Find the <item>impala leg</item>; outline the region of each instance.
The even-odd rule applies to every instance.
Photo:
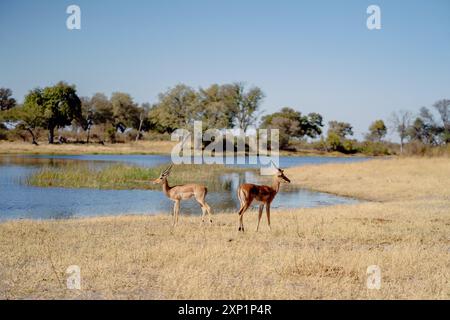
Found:
[[[174,225],[175,227],[178,223],[180,207],[180,202],[178,199],[175,203],[174,208]]]
[[[201,207],[202,212],[201,221],[203,225],[204,222],[204,218],[206,213],[206,209],[202,204]]]
[[[268,225],[270,230],[271,230],[270,219],[270,204],[267,204],[266,206],[266,210]]]
[[[264,204],[260,204],[259,208],[258,217],[258,221],[256,231],[257,233],[259,229],[260,221],[261,219],[264,206]]]
[[[208,214],[209,220],[210,218],[210,222],[212,225],[212,214],[210,206],[205,202],[204,205],[205,203],[205,207]]]
[[[243,216],[246,210],[248,209],[249,205],[245,204],[244,205],[239,211],[239,220],[240,224],[239,227],[239,231],[245,232],[244,231],[243,220]]]
[[[207,213],[211,224],[212,222],[212,215],[210,206],[204,201],[200,202],[199,200],[200,206],[201,204],[203,214],[202,215],[202,223],[204,220],[205,214]]]
[[[176,202],[174,202],[172,210],[173,226],[175,226],[176,210]]]

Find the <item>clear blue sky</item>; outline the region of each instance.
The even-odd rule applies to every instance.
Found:
[[[79,94],[84,96],[99,92],[109,94],[114,91],[127,91],[139,102],[155,102],[158,93],[179,83],[185,83],[195,88],[211,84],[241,81],[261,87],[266,95],[263,105],[265,112],[272,112],[283,106],[291,106],[303,112],[320,112],[327,120],[345,120],[353,124],[358,138],[366,131],[370,122],[378,118],[386,119],[393,110],[406,109],[417,111],[422,105],[430,105],[440,98],[450,98],[450,0],[420,1],[375,1],[358,0],[326,1],[197,0],[123,1],[85,0],[10,1],[0,0],[0,86],[11,88],[19,102],[30,88],[46,86],[61,80],[76,84]],[[381,7],[382,30],[370,32],[366,27],[366,7],[374,3]],[[81,6],[82,20],[81,30],[69,31],[66,27],[66,9],[71,3]]]

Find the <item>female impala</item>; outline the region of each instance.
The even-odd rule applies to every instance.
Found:
[[[174,218],[173,225],[175,227],[178,222],[180,207],[180,201],[188,199],[194,196],[196,201],[200,204],[202,211],[202,222],[204,222],[205,213],[207,212],[211,223],[212,223],[211,214],[211,209],[205,200],[207,192],[207,188],[205,186],[198,184],[188,184],[169,187],[167,179],[170,174],[173,165],[171,165],[161,173],[159,177],[152,182],[155,184],[162,184],[163,191],[168,198],[175,202],[173,209],[173,214]]]
[[[258,232],[264,204],[266,207],[266,211],[269,228],[270,228],[270,207],[271,203],[275,197],[278,192],[280,187],[280,183],[284,181],[290,184],[290,180],[284,175],[284,171],[277,167],[272,163],[276,167],[277,172],[273,180],[272,186],[249,184],[243,184],[239,186],[238,191],[238,197],[240,201],[239,220],[240,220],[239,231],[244,231],[243,220],[243,216],[245,212],[249,207],[254,199],[260,203],[259,208],[257,228],[256,230]]]

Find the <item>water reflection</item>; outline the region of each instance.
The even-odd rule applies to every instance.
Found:
[[[171,212],[172,202],[164,196],[161,191],[141,190],[109,190],[54,188],[44,188],[28,186],[23,183],[28,175],[44,166],[50,166],[57,167],[69,164],[83,163],[96,168],[113,163],[122,162],[142,166],[156,166],[170,162],[170,156],[156,155],[96,155],[66,156],[33,156],[25,156],[0,156],[0,220],[27,218],[38,219],[53,219],[84,216],[93,216],[123,214],[151,214],[163,212]],[[273,208],[286,208],[309,207],[349,203],[355,203],[356,200],[315,192],[283,186],[272,205]],[[242,182],[261,183],[260,178],[252,172],[223,174],[220,178],[223,188],[222,192],[209,192],[206,199],[215,212],[236,212],[239,204],[235,191]],[[331,158],[309,157],[281,157],[280,162],[283,167],[295,166],[314,163],[361,161],[363,158]],[[201,214],[199,206],[194,200],[182,201],[181,208],[183,214]]]

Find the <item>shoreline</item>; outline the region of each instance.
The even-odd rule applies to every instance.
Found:
[[[70,155],[170,155],[172,148],[178,142],[166,141],[144,141],[124,143],[108,144],[102,145],[93,143],[87,144],[56,144],[50,145],[46,143],[36,146],[29,143],[17,142],[8,142],[2,141],[0,144],[0,156],[15,155],[55,155],[59,156]],[[291,151],[287,151],[281,150],[279,155],[288,157],[292,156],[315,157],[328,157],[332,158],[339,157],[358,158],[362,157],[373,158],[386,156],[372,156],[361,154],[345,154],[337,152],[329,152],[313,150]],[[226,153],[221,154],[226,156]]]

